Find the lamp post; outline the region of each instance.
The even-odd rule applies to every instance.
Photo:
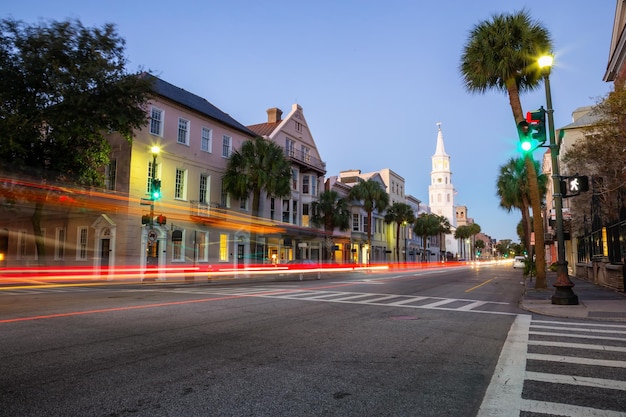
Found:
[[[154,229],[154,210],[155,202],[158,196],[155,196],[155,187],[157,187],[156,172],[156,164],[157,156],[160,151],[159,146],[152,146],[151,148],[152,158],[150,192],[150,202],[149,227],[147,233],[148,247],[146,261],[147,267],[155,267],[158,263],[157,256],[158,244],[156,231]]]
[[[557,244],[557,275],[556,282],[552,285],[556,288],[551,300],[552,304],[563,305],[575,305],[579,304],[577,295],[572,290],[574,285],[569,278],[565,253],[565,245],[562,206],[562,201],[563,197],[561,190],[559,164],[558,159],[560,144],[556,144],[552,102],[549,77],[553,60],[552,56],[547,55],[539,58],[538,63],[543,75],[546,94],[547,114],[548,115],[550,148],[552,168],[553,192],[556,220]]]
[[[150,198],[151,202],[150,207],[150,218],[149,223],[151,231],[154,225],[154,204],[155,200],[154,191],[154,187],[156,179],[156,164],[157,156],[160,152],[160,148],[156,145],[151,147],[151,152],[153,157],[151,169],[151,181]]]

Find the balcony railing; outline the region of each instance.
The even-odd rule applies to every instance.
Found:
[[[311,156],[307,153],[302,152],[301,150],[297,150],[292,148],[284,148],[284,153],[287,158],[291,160],[312,168],[324,173],[326,173],[325,162]]]
[[[209,204],[191,200],[190,203],[190,216],[197,217],[210,217],[211,207]]]

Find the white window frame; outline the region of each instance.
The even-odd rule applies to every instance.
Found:
[[[249,199],[246,195],[246,197],[241,199],[240,201],[240,205],[239,209],[247,211],[248,209],[248,205]]]
[[[232,137],[224,134],[222,140],[222,157],[227,158],[231,157],[232,149]]]
[[[199,185],[199,203],[208,205],[210,201],[210,188],[211,176],[207,174],[200,174]]]
[[[184,241],[185,243],[186,230],[182,229],[175,229],[181,231],[182,235],[181,241],[172,242],[172,262],[183,262],[185,259],[185,248]]]
[[[197,262],[208,262],[209,258],[209,231],[196,231],[197,257]]]
[[[221,186],[220,203],[222,207],[226,208],[230,208],[230,193],[226,192],[225,189],[224,182],[224,178],[222,178]]]
[[[295,155],[295,150],[296,142],[288,137],[286,137],[285,144],[285,152],[288,157],[294,157]]]
[[[174,198],[178,200],[186,200],[187,196],[187,178],[188,170],[180,168],[176,168],[175,177],[175,187]]]
[[[150,133],[157,136],[162,137],[163,135],[164,111],[154,106],[151,107],[150,122]],[[158,118],[154,116],[158,113]],[[155,127],[157,128],[155,132]]]
[[[88,248],[88,226],[77,226],[76,249],[76,260],[87,260]]]
[[[201,151],[207,152],[208,153],[212,153],[212,136],[213,130],[210,128],[206,127],[202,127],[201,132]]]
[[[229,245],[230,239],[228,234],[221,233],[219,236],[219,261],[222,262],[228,262],[230,258],[229,257]]]
[[[177,136],[177,143],[189,146],[190,121],[187,119],[179,117],[178,121]]]
[[[148,161],[147,172],[146,194],[150,194],[152,190],[152,165],[153,161],[152,159]],[[161,164],[157,163],[155,165],[155,175],[157,179],[160,175],[160,172]]]

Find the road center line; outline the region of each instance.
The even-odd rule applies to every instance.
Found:
[[[466,290],[464,291],[467,293],[472,291],[484,285],[485,285],[493,280],[495,278],[492,278],[480,284]]]

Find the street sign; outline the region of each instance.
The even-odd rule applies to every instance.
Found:
[[[571,177],[567,179],[567,194],[570,195],[578,195],[580,192],[580,182],[579,177],[574,176],[576,177]]]
[[[572,176],[566,178],[565,183],[565,189],[563,194],[568,197],[575,196],[579,195],[582,192],[588,191],[588,176],[583,176],[576,175]]]
[[[140,203],[140,205],[151,205],[153,202],[153,200],[144,198],[141,198]]]
[[[150,243],[152,243],[156,241],[157,237],[157,232],[154,230],[149,230],[148,235],[148,239]]]

